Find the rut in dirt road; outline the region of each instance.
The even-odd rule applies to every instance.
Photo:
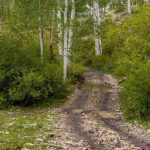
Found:
[[[114,117],[106,118],[108,117],[101,116],[101,120],[110,128],[116,132],[121,136],[125,137],[128,141],[131,141],[135,146],[139,147],[144,150],[150,150],[150,137],[149,133],[147,133],[143,130],[129,124],[125,123],[123,119],[121,114],[117,112],[119,111],[117,110],[118,111],[113,110],[115,106],[114,105],[112,101],[114,94],[112,89],[109,93],[109,91],[105,91],[103,94],[105,95],[103,99],[101,98],[99,101],[100,105],[101,103],[101,108],[98,109],[101,110],[104,112],[118,114],[118,116]]]
[[[73,103],[67,108],[64,109],[65,113],[66,111],[67,117],[67,124],[71,126],[72,126],[73,129],[79,137],[85,141],[88,145],[88,148],[94,150],[100,149],[103,150],[104,148],[104,147],[100,142],[96,143],[94,139],[87,134],[82,128],[80,124],[82,124],[82,121],[81,116],[83,113],[87,113],[87,111],[88,110],[84,109],[84,106],[89,97],[90,93],[91,92],[87,90],[83,90],[83,88],[80,92],[80,94],[78,98],[78,100]]]
[[[127,123],[123,120],[123,116],[120,110],[119,98],[118,96],[119,86],[117,81],[112,76],[108,75],[104,75],[98,72],[94,71],[90,71],[88,70],[85,75],[85,82],[80,89],[77,90],[78,92],[74,94],[74,99],[71,98],[71,102],[65,106],[62,110],[62,119],[59,126],[59,131],[62,137],[59,140],[59,144],[66,150],[150,150],[150,132],[133,125]]]

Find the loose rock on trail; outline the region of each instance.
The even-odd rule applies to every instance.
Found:
[[[120,110],[120,106],[118,94],[120,89],[118,81],[111,76],[99,73],[99,72],[88,70],[85,75],[85,83],[81,87],[76,89],[74,94],[70,97],[70,102],[60,110],[61,119],[57,125],[56,124],[56,129],[59,134],[50,139],[50,143],[49,150],[61,149],[68,150],[150,150],[150,131],[146,130],[134,125],[125,122],[123,118],[122,112]]]

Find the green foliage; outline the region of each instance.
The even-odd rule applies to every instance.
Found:
[[[116,10],[116,12],[121,12],[125,11],[126,7],[126,1],[125,0],[121,1],[120,0],[117,0],[113,1],[113,2],[111,6],[112,8]]]
[[[1,74],[0,86],[2,98],[1,99],[2,103],[5,99],[9,104],[18,104],[23,106],[25,105],[29,105],[34,103],[38,103],[45,100],[52,98],[63,98],[68,95],[69,89],[68,84],[62,80],[62,69],[57,65],[48,64],[39,69],[35,69],[34,67],[30,69],[23,68],[21,67],[19,68],[15,67],[6,72],[4,76],[3,71],[2,69]]]
[[[122,108],[127,118],[141,119],[142,118],[149,119],[150,115],[150,90],[149,92],[150,86],[150,78],[149,74],[150,70],[150,63],[149,61],[145,64],[141,65],[138,70],[134,70],[128,77],[127,81],[124,83],[124,87],[121,95],[122,101]]]
[[[84,66],[83,65],[78,63],[79,64],[71,63],[73,64],[70,64],[69,69],[68,73],[69,71],[69,76],[73,82],[73,83],[77,83],[78,82],[83,83],[84,81]]]
[[[0,9],[2,10],[3,18],[7,21],[7,25],[11,28],[15,30],[20,30],[20,32],[24,30],[30,30],[32,29],[35,33],[40,24],[40,26],[49,26],[49,23],[52,22],[52,18],[54,17],[53,9],[57,8],[56,7],[57,1],[55,0],[36,0],[32,1],[28,0],[24,1],[25,0],[14,0],[16,1],[7,0],[0,3]]]
[[[99,56],[95,56],[89,57],[86,61],[86,65],[90,66],[91,67],[99,70],[105,72],[110,72],[108,73],[112,72],[113,66],[114,65],[110,57],[106,55],[103,55]]]
[[[49,100],[55,98],[65,98],[69,93],[71,88],[68,82],[63,82],[63,77],[62,68],[58,59],[54,59],[53,63],[50,63],[48,57],[44,56],[44,61],[42,64],[39,55],[39,50],[37,42],[38,42],[36,36],[31,32],[26,35],[18,34],[11,30],[10,29],[8,33],[4,31],[0,41],[0,45],[1,49],[0,54],[0,91],[0,103],[5,103],[19,105],[23,106],[37,103]],[[45,47],[45,53],[48,54],[48,51]],[[16,34],[15,38],[12,37]],[[29,42],[32,41],[32,43]]]

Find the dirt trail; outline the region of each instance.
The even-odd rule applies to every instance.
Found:
[[[124,122],[122,114],[120,110],[120,107],[118,93],[120,88],[118,82],[112,76],[99,73],[100,72],[92,71],[88,70],[85,75],[85,83],[80,89],[76,89],[75,93],[71,98],[71,102],[64,107],[61,111],[61,116],[62,118],[56,128],[60,135],[52,139],[50,143],[51,145],[50,150],[56,149],[61,148],[59,149],[72,150],[150,150],[150,131],[146,130],[130,124]],[[58,145],[57,148],[52,145]]]

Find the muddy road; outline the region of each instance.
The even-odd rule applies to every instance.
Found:
[[[99,72],[88,70],[85,75],[85,83],[80,88],[76,89],[74,94],[72,95],[71,100],[68,104],[61,109],[60,113],[62,118],[57,126],[57,130],[59,135],[52,139],[50,143],[52,145],[58,145],[57,148],[52,146],[48,149],[58,149],[58,148],[67,150],[150,150],[150,131],[143,129],[131,124],[125,122],[123,118],[122,112],[120,110],[120,106],[118,94],[120,89],[118,82],[112,76],[99,73]]]

